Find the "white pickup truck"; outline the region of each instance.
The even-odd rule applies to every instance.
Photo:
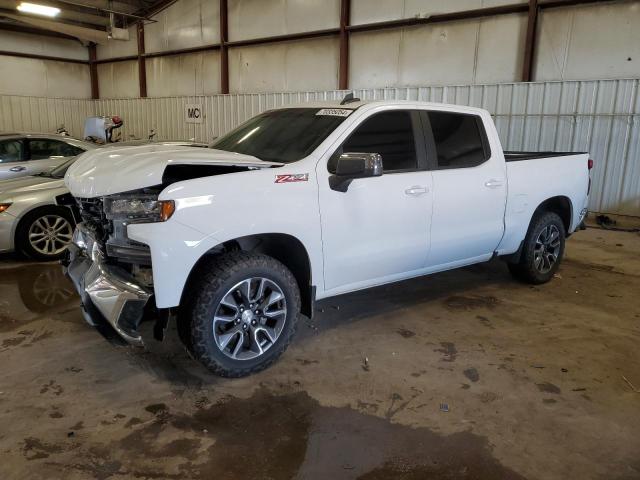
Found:
[[[177,319],[180,336],[191,353],[216,374],[232,377],[247,375],[267,367],[282,354],[292,340],[300,313],[312,316],[316,300],[374,286],[504,257],[512,273],[520,280],[538,284],[551,280],[562,259],[566,237],[580,226],[586,214],[592,162],[585,153],[504,153],[490,114],[482,109],[420,102],[383,101],[366,103],[357,100],[279,108],[260,114],[217,140],[210,149],[153,145],[125,147],[115,152],[97,148],[84,154],[66,173],[66,183],[76,200],[81,218],[64,265],[80,293],[87,322],[107,329],[132,344],[143,344],[138,327],[143,320],[155,319],[155,337],[162,339],[169,318]]]

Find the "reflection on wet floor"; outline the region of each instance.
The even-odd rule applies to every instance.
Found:
[[[78,298],[71,282],[63,273],[61,265],[57,263],[12,263],[5,264],[0,270],[0,286],[2,293],[0,300],[0,332],[7,332],[13,330],[20,325],[34,320],[45,314],[55,314],[78,303]]]

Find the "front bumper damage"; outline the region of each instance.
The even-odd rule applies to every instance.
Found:
[[[138,328],[151,303],[152,291],[138,284],[128,272],[116,266],[107,264],[104,260],[104,255],[90,231],[82,223],[77,226],[73,236],[72,244],[68,248],[67,258],[63,261],[65,273],[69,276],[81,298],[83,315],[86,321],[108,337],[115,331],[118,337],[130,344],[142,346],[143,341]]]

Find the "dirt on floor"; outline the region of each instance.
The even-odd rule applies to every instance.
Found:
[[[303,319],[293,345],[271,369],[247,378],[229,381],[211,375],[186,355],[176,340],[149,344],[149,350],[112,346],[83,321],[73,289],[56,264],[36,264],[5,257],[0,264],[0,479],[369,479],[640,479],[640,234],[587,229],[568,240],[566,259],[553,282],[535,287],[514,282],[500,260],[319,302],[314,320]]]

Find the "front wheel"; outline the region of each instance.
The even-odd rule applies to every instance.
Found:
[[[564,253],[566,232],[563,221],[556,213],[548,212],[537,215],[534,219],[525,239],[519,262],[508,264],[510,272],[518,279],[533,284],[540,284],[548,282],[553,276],[559,267]]]
[[[280,262],[265,255],[242,252],[233,252],[213,258],[210,263],[199,270],[201,276],[194,284],[195,290],[185,309],[185,318],[180,320],[188,322],[189,348],[198,360],[214,373],[226,377],[241,377],[263,370],[273,363],[287,348],[294,334],[300,309],[300,296],[297,283],[291,272]]]

